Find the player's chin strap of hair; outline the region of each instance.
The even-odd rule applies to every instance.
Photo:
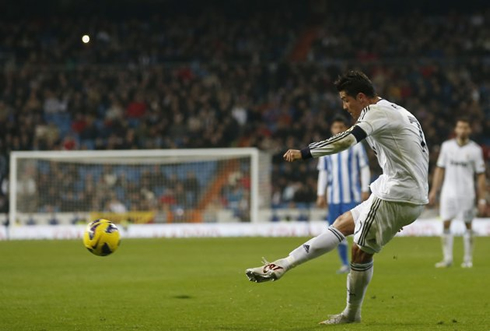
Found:
[[[308,147],[301,149],[301,153],[302,159],[308,159],[314,157],[321,157],[319,156],[334,154],[342,151],[356,144],[366,138],[367,134],[363,129],[356,125],[347,130],[332,137],[328,139],[318,142],[311,143]]]

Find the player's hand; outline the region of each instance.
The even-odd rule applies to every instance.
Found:
[[[369,198],[370,194],[369,192],[363,192],[362,191],[361,196],[362,201],[365,201]]]
[[[429,206],[433,207],[433,205],[434,207],[436,203],[436,199],[437,193],[435,191],[431,191],[429,194]]]
[[[289,149],[283,156],[284,160],[288,162],[293,162],[302,158],[301,155],[301,151],[296,149]]]
[[[327,207],[327,203],[325,197],[326,196],[318,196],[317,199],[316,203],[317,207],[319,207],[324,208],[322,207]]]

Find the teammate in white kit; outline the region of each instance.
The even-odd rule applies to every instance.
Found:
[[[478,204],[480,215],[484,215],[486,207],[485,192],[486,181],[485,174],[485,164],[483,158],[482,148],[474,142],[469,139],[471,132],[470,124],[468,119],[461,118],[457,120],[455,130],[456,138],[445,141],[442,145],[433,179],[433,184],[429,196],[430,203],[434,205],[438,191],[442,187],[440,202],[440,215],[444,222],[442,239],[443,261],[436,263],[437,268],[451,267],[453,260],[453,237],[450,231],[451,220],[456,219],[464,221],[466,226],[466,231],[463,236],[464,248],[464,258],[461,268],[472,268],[472,254],[473,248],[472,221],[475,215],[475,173],[477,178]]]
[[[287,162],[337,153],[350,147],[365,139],[376,154],[383,173],[370,187],[372,192],[368,200],[337,218],[333,225],[320,235],[311,239],[294,250],[286,257],[260,267],[247,269],[246,274],[250,281],[261,282],[278,280],[289,270],[307,261],[322,255],[334,249],[349,235],[354,235],[354,243],[352,247],[351,270],[347,278],[347,306],[341,313],[331,316],[320,324],[336,324],[361,322],[361,308],[367,287],[373,275],[373,255],[378,252],[405,226],[416,220],[428,202],[428,150],[420,124],[412,114],[402,107],[381,98],[377,95],[371,82],[366,75],[358,71],[350,71],[340,77],[335,83],[344,107],[358,122],[346,131],[323,141],[312,143],[302,150],[290,149],[283,155]]]
[[[330,226],[339,216],[357,206],[360,202],[368,199],[369,195],[370,173],[369,165],[366,152],[363,144],[357,144],[352,147],[337,154],[323,156],[318,159],[317,205],[319,207],[324,207],[328,204],[328,214],[327,219]],[[350,267],[348,261],[348,245],[347,240],[343,240],[337,248],[342,265],[337,273],[341,274],[350,272]],[[331,129],[332,136],[347,130],[349,126],[346,118],[338,116],[332,120]]]

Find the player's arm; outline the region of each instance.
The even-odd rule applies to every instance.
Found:
[[[429,195],[429,203],[430,205],[434,205],[436,201],[437,194],[441,188],[445,173],[445,168],[444,168],[437,166],[434,173],[433,178],[432,186]]]
[[[326,207],[327,203],[326,193],[327,181],[327,171],[323,170],[319,170],[317,186],[317,201],[316,203],[318,207]]]
[[[477,174],[477,185],[478,203],[478,207],[479,215],[481,216],[485,216],[487,207],[486,194],[486,178],[485,171],[481,173]]]
[[[289,162],[293,162],[297,160],[304,160],[312,158],[317,158],[321,156],[335,154],[347,149],[366,138],[367,134],[362,128],[356,125],[349,129],[330,138],[322,141],[312,143],[307,147],[300,150],[296,149],[289,149],[283,156],[284,159]]]

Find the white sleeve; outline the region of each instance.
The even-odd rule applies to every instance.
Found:
[[[325,196],[325,194],[327,183],[327,171],[323,170],[320,170],[318,175],[317,190],[317,196]]]
[[[359,165],[362,169],[363,168],[367,166],[369,167],[369,163],[366,151],[363,145],[364,144],[359,144],[355,147],[358,155]]]
[[[317,170],[320,171],[324,170],[326,169],[325,164],[326,160],[325,157],[320,157],[319,159],[318,157]]]
[[[475,173],[480,174],[485,172],[485,164],[483,156],[483,151],[481,147],[478,147],[478,152],[476,153],[476,157],[474,165],[475,169]]]
[[[361,168],[361,191],[364,192],[369,192],[370,180],[371,173],[370,172],[369,166],[366,166]]]
[[[302,150],[302,158],[305,159],[304,154],[309,154],[308,158],[309,157],[317,158],[321,156],[334,154],[345,150],[354,145],[358,142],[355,136],[351,133],[355,127],[352,127],[347,130],[325,140],[309,144],[308,148]]]
[[[365,133],[369,136],[374,134],[382,130],[390,124],[389,120],[388,120],[384,110],[376,105],[370,105],[364,109],[361,114],[356,125],[363,129]]]
[[[357,144],[354,148],[355,152],[357,155],[359,168],[360,168],[361,190],[363,192],[369,192],[370,178],[371,175],[368,161],[367,154],[363,145],[364,144]]]
[[[441,147],[437,162],[437,166],[441,168],[445,168],[446,167],[447,159],[446,153],[447,147],[446,143],[442,143]]]

